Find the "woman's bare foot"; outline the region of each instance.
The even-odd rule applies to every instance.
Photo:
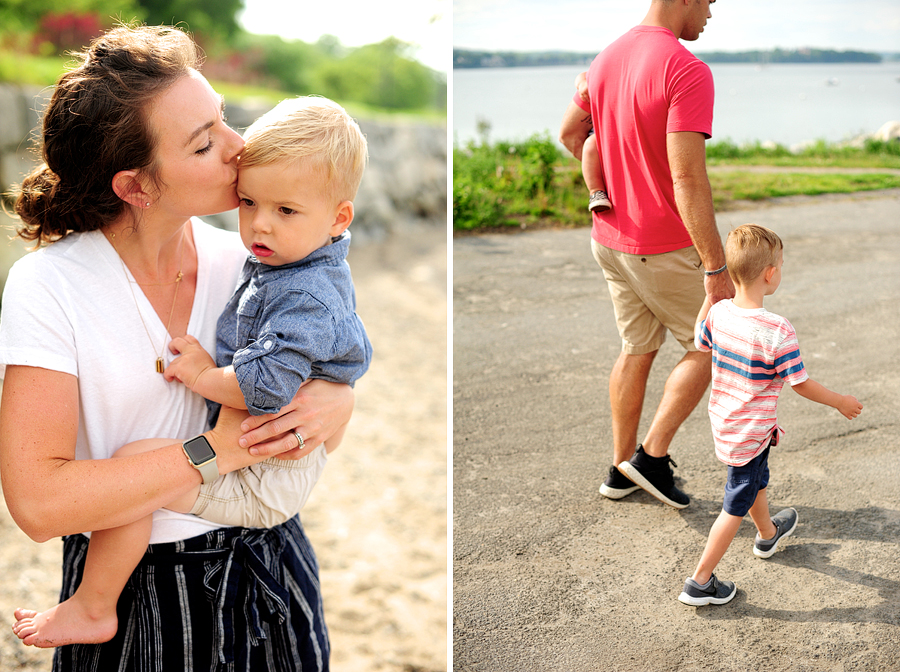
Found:
[[[100,643],[108,641],[114,637],[117,631],[117,617],[115,611],[98,616],[90,614],[78,600],[69,599],[43,612],[24,609],[16,609],[15,614],[16,622],[13,626],[13,632],[27,645],[31,645],[41,648],[48,648],[77,643]]]

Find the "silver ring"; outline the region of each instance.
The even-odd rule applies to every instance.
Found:
[[[302,437],[297,431],[295,428],[292,432],[294,435],[298,440],[298,447],[299,449],[303,449],[305,445],[304,439]]]

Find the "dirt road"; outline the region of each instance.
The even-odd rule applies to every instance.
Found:
[[[611,461],[607,379],[620,345],[605,284],[591,256],[588,229],[456,238],[454,242],[453,669],[461,671],[619,672],[768,671],[779,672],[884,671],[900,669],[900,387],[898,376],[900,320],[900,191],[852,197],[800,198],[717,217],[722,231],[750,221],[775,229],[785,241],[783,282],[766,307],[789,318],[797,330],[806,365],[813,379],[858,397],[866,408],[853,422],[788,390],[782,392],[778,418],[788,433],[770,459],[772,508],[795,506],[801,519],[797,531],[769,561],[752,556],[753,524],[746,520],[717,572],[738,585],[738,596],[728,606],[691,608],[676,601],[685,578],[691,574],[721,505],[725,468],[714,456],[705,398],[670,446],[680,484],[693,500],[688,508],[677,512],[640,491],[618,502],[605,499],[597,492]],[[670,338],[659,354],[650,381],[641,431],[645,430],[680,347]]]

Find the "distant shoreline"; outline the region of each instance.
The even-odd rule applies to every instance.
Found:
[[[741,51],[743,52],[714,52],[696,53],[697,57],[708,63],[801,64],[828,63],[880,63],[886,60],[900,60],[900,53],[884,53],[853,51],[840,51],[812,48],[787,50],[783,49]],[[535,52],[491,52],[454,48],[453,53],[453,69],[463,69],[516,67],[533,67],[571,65],[589,65],[597,53],[553,51]]]

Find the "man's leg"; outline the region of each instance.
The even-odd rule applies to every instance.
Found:
[[[605,480],[599,490],[600,494],[611,499],[620,499],[636,491],[639,487],[621,473],[616,466],[623,461],[627,461],[634,453],[637,432],[640,420],[647,380],[651,366],[656,354],[655,352],[634,356],[622,352],[616,362],[610,375],[609,384],[613,438],[614,461]]]
[[[628,461],[618,462],[618,470],[633,482],[664,503],[677,508],[684,508],[689,504],[690,498],[675,486],[673,473],[669,464],[668,447],[678,428],[690,414],[704,394],[711,377],[710,353],[688,352],[672,371],[666,383],[663,396],[645,441]]]
[[[641,416],[647,381],[652,365],[658,350],[647,354],[633,355],[621,352],[610,374],[609,388],[615,465],[628,460],[633,456],[637,442],[637,433]]]
[[[670,443],[678,429],[694,409],[702,398],[711,381],[711,352],[687,352],[672,371],[666,382],[663,395],[652,423],[642,444],[645,452],[652,457],[661,458],[667,456]]]

